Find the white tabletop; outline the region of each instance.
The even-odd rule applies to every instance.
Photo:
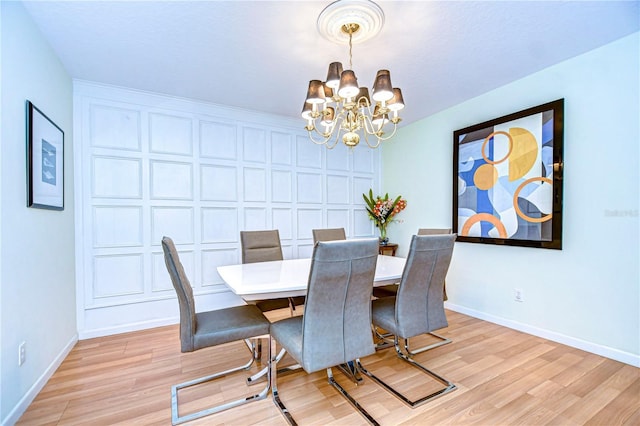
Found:
[[[218,273],[233,292],[246,300],[255,300],[306,295],[311,259],[297,259],[222,266],[217,267]],[[374,282],[374,287],[398,282],[402,275],[406,259],[398,257],[378,255],[378,257]]]

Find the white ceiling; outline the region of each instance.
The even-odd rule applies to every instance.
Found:
[[[26,8],[73,78],[162,93],[299,118],[309,79],[325,80],[328,62],[338,61],[348,64],[348,47],[331,43],[320,36],[316,28],[316,18],[329,1],[23,1]],[[385,24],[378,37],[353,46],[353,67],[361,85],[371,86],[376,71],[381,68],[390,69],[393,85],[402,89],[406,105],[403,115],[405,125],[559,62],[640,30],[640,1],[630,1],[378,1],[385,14]]]

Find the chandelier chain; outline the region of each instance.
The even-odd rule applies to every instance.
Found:
[[[349,30],[349,59],[350,69],[353,70],[352,59],[352,41],[353,31],[351,30]]]

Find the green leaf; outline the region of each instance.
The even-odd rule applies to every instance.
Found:
[[[372,211],[375,205],[375,203],[373,199],[374,198],[368,199],[365,194],[363,194],[363,199],[364,199],[366,204],[369,210],[370,208]]]

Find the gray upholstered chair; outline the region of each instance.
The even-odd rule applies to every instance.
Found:
[[[451,228],[419,228],[418,231],[417,235],[436,235],[451,234],[452,231]]]
[[[456,234],[442,235],[413,236],[404,270],[398,289],[397,296],[377,299],[372,302],[372,319],[374,326],[381,327],[394,335],[394,346],[399,357],[440,382],[445,387],[419,399],[411,400],[380,379],[361,365],[359,366],[363,373],[376,381],[386,389],[411,407],[419,405],[456,389],[454,384],[431,371],[414,360],[408,348],[408,339],[426,333],[448,326],[444,309],[442,296],[444,279],[450,264]],[[401,337],[404,341],[404,353],[399,344]]]
[[[451,234],[452,232],[451,228],[419,228],[418,231],[417,235],[436,235]],[[446,282],[444,283],[443,294],[443,301],[447,301],[448,299],[446,291]]]
[[[378,298],[391,296],[395,296],[397,289],[397,285],[387,285],[374,288],[373,295]],[[419,228],[417,235],[434,235],[451,234],[451,228]],[[443,300],[447,301],[446,288],[445,288],[443,296]]]
[[[433,332],[427,334],[429,334],[439,339],[437,342],[425,346],[408,352],[409,354],[414,355],[452,342],[450,339]],[[396,296],[398,285],[388,285],[374,288],[374,296],[378,298]],[[451,234],[451,228],[419,228],[417,235],[440,235]],[[393,336],[389,333],[380,333],[375,327],[374,331],[376,335],[382,341],[377,345],[377,349],[385,349],[392,346],[394,344],[389,339]],[[445,302],[448,298],[446,294],[446,281],[443,284],[443,299]]]
[[[319,241],[327,241],[346,240],[346,234],[344,228],[327,228],[325,229],[313,229],[312,231],[314,242],[315,243]]]
[[[281,244],[278,230],[263,230],[259,231],[241,231],[240,235],[242,250],[242,264],[270,261],[283,260]]]
[[[310,373],[326,369],[329,383],[334,387],[368,420],[376,424],[374,419],[337,383],[333,376],[331,367],[367,356],[375,352],[370,326],[371,310],[371,294],[378,254],[378,239],[373,239],[319,242],[314,247],[308,285],[304,315],[284,319],[271,324],[271,353],[275,353],[276,342],[293,357],[306,372]],[[296,423],[280,398],[277,386],[277,375],[276,360],[270,358],[271,381],[273,401],[291,425]]]
[[[240,231],[242,259],[242,264],[283,260],[283,256],[279,234],[279,230],[261,230],[257,231]],[[256,302],[256,306],[263,312],[289,307],[293,316],[296,305],[302,305],[305,303],[304,296],[298,297],[262,300]]]
[[[248,362],[238,367],[172,386],[171,404],[173,425],[189,421],[254,401],[266,398],[269,390],[269,384],[259,393],[190,414],[179,416],[178,395],[179,390],[219,378],[238,371],[249,369],[254,362],[255,354],[255,349],[249,340],[268,336],[270,323],[256,306],[250,305],[241,306],[212,311],[196,312],[192,288],[181,263],[173,241],[168,237],[163,237],[162,244],[166,266],[177,295],[180,312],[180,339],[182,352],[189,352],[226,343],[243,340],[248,345],[253,354]]]

